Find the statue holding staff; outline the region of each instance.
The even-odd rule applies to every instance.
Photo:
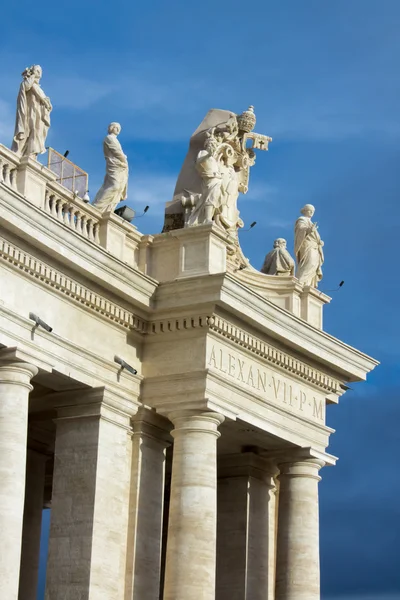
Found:
[[[17,100],[17,107],[15,131],[11,150],[20,156],[30,156],[36,158],[37,154],[42,154],[46,152],[45,144],[48,131],[50,124],[50,114],[52,107],[50,100],[45,94],[40,85],[40,80],[42,76],[42,68],[38,65],[34,65],[24,70],[22,74],[23,80],[21,84]]]
[[[314,206],[310,204],[306,204],[301,210],[302,216],[297,219],[295,226],[295,255],[298,266],[297,269],[297,277],[302,284],[317,288],[319,282],[322,278],[322,265],[324,261],[324,256],[322,248],[324,244],[319,235],[317,224],[312,222],[311,219],[315,212]]]

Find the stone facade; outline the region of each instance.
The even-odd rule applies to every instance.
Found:
[[[322,310],[329,297],[289,275],[276,277],[237,267],[229,259],[227,234],[213,222],[147,237],[113,213],[102,214],[58,184],[53,173],[28,156],[21,158],[0,144],[0,514],[3,550],[0,569],[4,600],[34,600],[37,577],[40,522],[43,503],[52,510],[45,600],[319,600],[318,483],[324,467],[337,461],[327,450],[332,431],[326,420],[326,405],[338,402],[347,382],[362,381],[378,362],[323,331]],[[29,318],[32,312],[53,329],[49,332]],[[114,361],[117,355],[137,371],[135,375]]]

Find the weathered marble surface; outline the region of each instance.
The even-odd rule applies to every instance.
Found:
[[[127,190],[129,170],[127,157],[123,152],[121,145],[117,137],[121,131],[121,124],[112,122],[108,128],[108,134],[105,138],[103,144],[104,155],[106,162],[106,173],[102,187],[97,193],[92,205],[102,212],[106,212],[113,211],[119,203],[127,198]]]
[[[46,152],[45,144],[48,131],[50,124],[50,114],[52,110],[52,106],[50,100],[45,94],[40,85],[40,80],[42,76],[42,68],[38,65],[34,65],[24,70],[22,74],[23,80],[21,84],[17,100],[17,106],[16,121],[12,149],[16,153],[21,156],[35,156]]]
[[[29,393],[32,388],[30,381],[33,376],[37,374],[38,370],[34,365],[7,360],[2,360],[2,353],[0,349],[0,500],[0,524],[1,538],[0,571],[1,593],[6,600],[17,600],[20,568],[25,490],[25,483],[27,448],[28,400]]]
[[[322,463],[334,465],[336,459],[326,451],[332,431],[326,421],[326,404],[338,402],[347,381],[362,381],[378,362],[322,331],[322,305],[330,299],[291,276],[268,276],[245,265],[233,266],[228,255],[232,236],[224,224],[224,206],[215,206],[212,222],[146,237],[113,214],[102,216],[57,184],[52,173],[30,157],[22,158],[0,145],[0,207],[2,218],[0,242],[0,346],[13,355],[13,361],[0,365],[0,519],[4,552],[0,560],[0,578],[7,600],[17,600],[25,478],[28,414],[54,462],[54,472],[47,473],[46,490],[52,486],[52,517],[47,588],[47,600],[160,600],[159,578],[165,600],[215,600],[216,528],[220,516],[225,518],[224,586],[230,599],[247,584],[252,595],[271,600],[276,557],[278,600],[319,600],[318,527],[318,470]],[[222,474],[220,457],[255,453],[250,470],[242,471],[241,458],[234,464],[218,515],[216,500],[217,476]],[[167,468],[172,470],[169,511],[163,511],[165,449],[171,424],[175,426],[172,465],[168,453]],[[219,193],[234,199],[238,190],[228,189],[238,165],[227,165],[228,147],[221,155]],[[273,482],[263,460],[280,467],[281,486],[280,496],[271,495]],[[28,315],[32,309],[54,328],[52,332],[34,327]],[[235,118],[239,131],[254,127],[252,111]],[[115,363],[116,354],[138,370],[132,375]],[[162,546],[162,519],[169,519],[169,535],[160,558]],[[35,572],[34,534],[27,554],[33,577]],[[236,131],[234,124],[214,133],[225,140]],[[39,490],[26,494],[31,509],[38,507]],[[277,544],[274,498],[279,512]],[[203,182],[193,163],[201,193]],[[192,161],[205,149],[198,147]],[[263,142],[253,134],[254,145]],[[33,374],[33,390],[28,404]]]
[[[286,248],[286,240],[282,238],[277,238],[274,242],[274,247],[265,257],[261,272],[268,275],[287,276],[294,275],[295,262]]]
[[[310,204],[306,204],[301,210],[302,216],[297,219],[295,226],[295,253],[297,264],[297,277],[304,286],[318,287],[318,283],[322,278],[322,265],[324,261],[324,254],[322,248],[324,244],[320,237],[318,229],[317,223],[313,223],[311,219],[315,212],[314,206]]]
[[[164,232],[185,226],[192,227],[214,221],[233,237],[237,239],[237,229],[244,226],[237,208],[237,200],[240,193],[246,194],[248,190],[250,168],[255,162],[255,149],[267,150],[270,137],[252,132],[256,122],[253,106],[239,116],[229,111],[214,109],[210,110],[191,138],[188,152],[177,181],[172,202],[166,204]]]

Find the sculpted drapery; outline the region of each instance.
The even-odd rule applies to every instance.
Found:
[[[237,206],[238,197],[240,193],[246,194],[248,190],[250,168],[255,164],[255,149],[267,150],[270,137],[252,132],[256,122],[254,107],[250,106],[248,110],[239,115],[229,111],[217,109],[211,109],[191,137],[189,149],[177,181],[172,201],[167,203],[163,232],[182,227],[190,227],[214,222],[226,232],[234,244],[238,244],[238,228],[243,227],[243,222],[240,218]]]
[[[279,238],[274,241],[274,247],[266,256],[262,267],[261,272],[268,275],[285,276],[294,275],[294,261],[286,248],[286,240],[282,238]]]
[[[50,100],[45,94],[39,83],[42,75],[42,68],[38,65],[34,65],[23,72],[23,80],[21,84],[17,100],[17,105],[16,122],[12,150],[21,156],[35,156],[46,152],[45,144],[48,131],[50,124],[50,114],[52,107]]]
[[[297,270],[297,277],[301,283],[308,286],[317,287],[319,282],[322,278],[322,265],[324,261],[323,246],[316,224],[312,223],[311,219],[316,209],[311,205],[305,205],[301,211],[302,216],[297,219],[295,226],[295,254],[298,265]]]
[[[198,153],[195,165],[202,181],[201,194],[188,220],[188,226],[215,221],[226,229],[235,232],[238,225],[240,226],[239,212],[236,207],[240,184],[238,175],[233,166],[237,159],[237,155],[228,144],[220,144],[211,136],[207,141],[205,148]]]
[[[103,144],[104,155],[106,162],[106,173],[102,187],[98,191],[94,200],[93,205],[102,212],[113,211],[121,200],[125,200],[127,196],[128,175],[129,173],[127,157],[123,152],[121,145],[116,136],[121,132],[121,126],[117,123],[110,123],[108,130],[108,134],[105,138]]]

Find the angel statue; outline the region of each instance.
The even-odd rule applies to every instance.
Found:
[[[310,204],[306,204],[301,210],[302,216],[297,219],[295,226],[295,254],[298,265],[297,270],[297,277],[302,284],[317,288],[319,282],[322,278],[322,265],[324,261],[323,247],[324,243],[321,239],[318,230],[317,224],[312,222],[311,219],[315,212],[314,206]]]
[[[22,73],[23,80],[21,84],[17,100],[17,107],[15,131],[11,150],[20,156],[29,156],[36,158],[38,154],[42,154],[46,152],[45,144],[47,135],[50,125],[50,114],[52,107],[50,100],[45,94],[40,85],[40,80],[42,76],[42,68],[38,65],[32,65]]]

